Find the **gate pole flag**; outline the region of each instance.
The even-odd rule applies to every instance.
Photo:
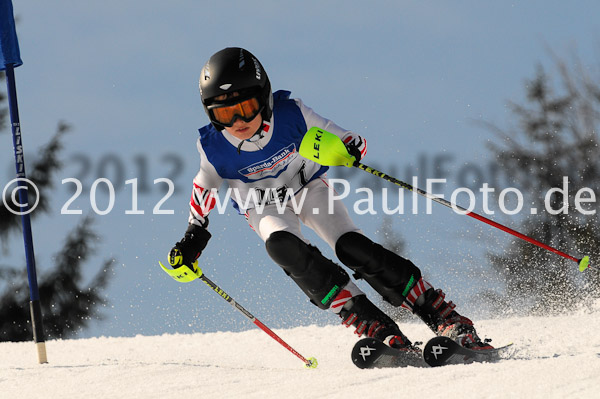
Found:
[[[26,258],[30,295],[30,309],[32,321],[33,339],[37,349],[39,363],[47,363],[45,340],[37,279],[29,210],[24,159],[15,83],[14,68],[22,65],[16,32],[12,4],[11,0],[0,0],[0,70],[6,71],[7,89],[13,140],[16,171],[18,186],[19,202]]]

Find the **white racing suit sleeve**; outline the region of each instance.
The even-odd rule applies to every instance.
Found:
[[[199,138],[197,144],[197,148],[200,155],[200,169],[193,180],[193,188],[190,203],[190,213],[188,223],[205,227],[207,223],[207,217],[210,212],[215,206],[218,189],[221,185],[223,180],[218,174],[214,167],[208,160],[203,150]]]
[[[295,100],[303,115],[308,129],[315,126],[334,134],[341,138],[344,143],[352,145],[358,148],[361,154],[361,160],[366,155],[367,149],[367,143],[365,139],[352,131],[346,130],[337,125],[332,121],[321,116],[315,112],[309,107],[303,104],[303,102],[299,99],[295,99]]]

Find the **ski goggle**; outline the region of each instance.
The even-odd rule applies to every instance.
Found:
[[[234,124],[236,119],[240,119],[245,122],[250,122],[263,110],[256,96],[233,104],[214,104],[207,107],[210,114],[211,119],[224,126],[230,127]]]

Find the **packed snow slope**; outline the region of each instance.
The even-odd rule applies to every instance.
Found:
[[[0,398],[127,398],[179,398],[455,398],[600,398],[600,305],[593,310],[560,317],[531,317],[485,320],[477,322],[480,334],[492,338],[496,345],[515,342],[512,359],[492,364],[475,364],[422,369],[417,368],[361,370],[352,365],[349,355],[355,339],[351,331],[339,326],[310,326],[275,331],[305,357],[316,356],[320,365],[315,369],[304,369],[302,362],[257,328],[237,333],[226,332],[186,335],[140,336],[129,338],[106,337],[75,340],[54,340],[47,342],[48,364],[38,365],[33,343],[0,343]],[[414,340],[424,340],[433,335],[420,322],[401,325],[406,334]]]

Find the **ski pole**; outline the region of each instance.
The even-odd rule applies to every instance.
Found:
[[[308,130],[301,143],[299,151],[300,155],[306,158],[325,166],[339,166],[356,167],[360,169],[422,196],[443,205],[460,211],[464,214],[501,230],[539,247],[547,250],[578,263],[581,272],[590,267],[589,260],[589,256],[585,256],[579,259],[530,237],[476,213],[468,210],[449,201],[431,194],[423,190],[413,186],[357,161],[354,156],[350,155],[341,139],[337,136],[322,129],[313,127]]]
[[[318,364],[316,358],[312,357],[307,359],[288,344],[274,332],[248,311],[231,297],[222,289],[205,275],[197,265],[197,261],[194,261],[193,268],[197,271],[192,271],[188,266],[183,265],[175,269],[169,268],[165,266],[160,262],[159,263],[162,269],[176,281],[184,283],[199,279],[206,284],[221,297],[227,301],[230,305],[236,309],[272,338],[297,357],[304,362],[306,368],[316,368]]]
[[[5,70],[6,75],[7,91],[14,149],[15,164],[17,177],[18,202],[22,225],[27,273],[29,286],[30,300],[31,327],[33,331],[33,340],[37,350],[39,364],[48,363],[45,342],[45,337],[37,277],[34,249],[30,217],[31,208],[28,203],[28,189],[26,183],[25,162],[23,154],[22,136],[18,106],[16,84],[14,69],[23,64],[21,59],[13,12],[12,1],[2,1],[0,8],[0,71]],[[12,194],[13,201],[15,201],[15,190]]]

